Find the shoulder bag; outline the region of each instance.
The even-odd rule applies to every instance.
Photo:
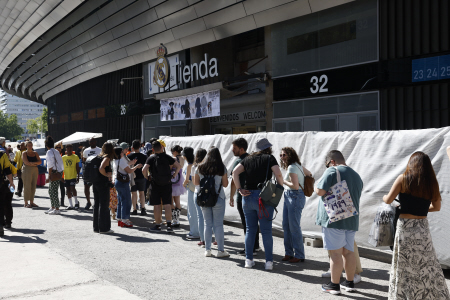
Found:
[[[313,194],[314,190],[314,185],[315,181],[314,177],[310,176],[306,176],[302,169],[304,168],[300,167],[299,168],[302,173],[304,177],[304,187],[300,185],[300,181],[299,180],[299,185],[300,187],[303,191],[305,196],[309,197]]]
[[[62,177],[62,175],[58,170],[56,157],[54,152],[52,151],[52,152],[54,156],[55,164],[54,168],[49,176],[50,176],[50,181],[60,181]],[[51,149],[54,150],[53,148]]]
[[[128,183],[130,182],[130,178],[128,174],[123,174],[118,171],[120,162],[120,158],[117,163],[117,175],[116,177],[118,181],[124,183]]]
[[[268,205],[276,208],[278,205],[280,201],[284,191],[284,187],[272,181],[273,177],[269,179],[268,177],[268,173],[270,164],[270,154],[268,157],[268,163],[266,173],[266,179],[264,184],[259,195],[265,205]]]

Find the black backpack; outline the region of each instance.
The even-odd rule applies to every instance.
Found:
[[[164,154],[158,155],[160,154],[153,154],[151,157],[153,156],[153,163],[151,166],[151,175],[152,181],[158,185],[164,185],[171,184],[172,175],[169,162],[168,161]]]
[[[106,181],[107,177],[101,174],[99,170],[103,159],[101,156],[91,156],[86,159],[84,172],[83,177],[86,182],[95,183],[102,181]]]
[[[201,207],[214,207],[216,204],[219,196],[220,190],[222,187],[222,183],[220,183],[219,192],[219,194],[216,190],[215,185],[215,176],[213,175],[208,175],[210,176],[205,176],[201,179],[200,184],[200,189],[198,193],[197,194],[197,204]]]

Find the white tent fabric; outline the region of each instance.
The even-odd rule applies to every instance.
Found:
[[[281,148],[288,146],[293,147],[297,152],[304,166],[310,170],[317,181],[325,170],[325,155],[329,150],[338,149],[344,154],[347,164],[360,174],[364,182],[364,187],[361,199],[360,210],[360,228],[356,238],[358,244],[367,247],[372,247],[368,242],[368,235],[378,207],[382,202],[383,195],[388,193],[397,176],[405,171],[409,156],[416,151],[423,151],[430,156],[439,182],[443,202],[441,211],[430,213],[428,217],[434,244],[440,263],[446,266],[450,266],[450,242],[447,231],[450,226],[450,162],[446,154],[446,148],[450,143],[450,128],[402,131],[344,132],[313,132],[291,133],[262,133],[242,135],[219,135],[187,137],[161,137],[165,142],[168,149],[177,144],[183,147],[189,146],[195,149],[203,148],[208,150],[211,145],[220,149],[223,160],[230,174],[232,165],[235,159],[231,151],[232,146],[231,142],[238,137],[245,137],[249,143],[249,153],[255,150],[254,146],[258,138],[265,137],[273,144],[272,150],[278,161]],[[302,214],[301,225],[303,231],[320,234],[321,228],[315,224],[316,213],[320,198],[315,193],[312,197],[308,198]],[[239,221],[237,209],[227,205],[225,219],[231,221]],[[278,208],[279,213],[274,222],[274,226],[281,229],[283,205],[283,199]],[[182,195],[182,204],[186,207],[187,195]],[[228,204],[230,188],[225,189]]]
[[[79,132],[75,132],[75,133],[61,140],[56,143],[57,144],[62,142],[63,145],[78,143],[87,141],[92,138],[97,138],[102,137],[102,133]]]

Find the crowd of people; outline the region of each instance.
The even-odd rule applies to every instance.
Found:
[[[84,191],[87,201],[85,209],[91,209],[90,187],[93,187],[93,232],[103,234],[112,234],[111,221],[116,220],[119,227],[133,227],[130,215],[147,215],[145,204],[153,207],[154,223],[148,228],[152,232],[160,232],[164,229],[170,234],[179,226],[181,209],[180,196],[187,193],[187,214],[189,225],[188,239],[197,239],[199,247],[205,248],[204,256],[212,257],[212,244],[218,245],[214,257],[223,258],[230,256],[225,248],[224,219],[227,201],[224,189],[230,185],[230,195],[228,203],[231,207],[237,206],[245,235],[244,248],[239,253],[245,256],[245,269],[255,266],[254,257],[260,250],[259,237],[261,233],[265,256],[265,270],[274,269],[272,222],[276,208],[262,203],[261,192],[267,180],[274,177],[279,186],[284,186],[283,224],[285,254],[281,261],[291,263],[302,263],[306,260],[301,225],[302,212],[306,201],[305,192],[306,178],[313,175],[300,160],[296,151],[291,147],[283,147],[279,154],[279,164],[272,150],[272,144],[265,138],[259,139],[254,146],[255,152],[247,154],[248,144],[244,137],[233,140],[231,150],[236,158],[232,170],[227,170],[219,149],[213,146],[208,149],[185,147],[174,145],[167,151],[165,141],[155,138],[144,144],[137,140],[130,145],[124,141],[118,145],[107,141],[101,148],[97,147],[95,138],[89,141],[89,147],[79,151],[86,172],[94,163],[94,159],[98,160],[98,176],[89,181],[84,178]],[[438,182],[429,157],[424,152],[416,152],[410,158],[404,173],[398,176],[388,194],[383,197],[383,201],[390,205],[399,194],[400,213],[397,226],[390,277],[389,299],[450,299],[449,292],[433,246],[427,219],[427,213],[440,211],[441,199]],[[354,235],[359,230],[359,214],[332,223],[324,204],[319,201],[315,224],[321,226],[324,248],[329,251],[330,269],[321,276],[330,278],[330,283],[322,285],[322,291],[338,295],[342,289],[349,292],[356,290],[354,285],[361,281],[362,270]],[[18,197],[23,193],[25,208],[37,207],[33,200],[36,188],[37,167],[42,161],[30,142],[22,143],[14,155],[6,154],[4,139],[0,138],[0,167],[1,173],[0,202],[0,237],[4,234],[3,226],[10,229],[12,221],[11,193],[15,188],[13,176],[19,176]],[[80,177],[79,156],[73,152],[73,145],[55,144],[50,136],[46,139],[50,208],[46,213],[50,215],[60,215],[66,194],[68,201],[68,210],[80,210],[76,187]],[[324,199],[338,182],[345,180],[354,206],[359,213],[363,183],[357,171],[348,166],[342,153],[336,149],[327,153],[325,161],[326,170],[315,184],[315,193]],[[287,170],[284,178],[280,169]],[[344,269],[345,279],[340,281]],[[165,223],[163,223],[163,208],[165,213]]]

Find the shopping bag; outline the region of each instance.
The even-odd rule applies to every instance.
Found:
[[[351,198],[348,186],[345,180],[341,181],[339,170],[335,166],[337,178],[337,183],[330,188],[323,198],[323,202],[324,206],[329,218],[329,224],[357,215],[359,214],[355,207]]]
[[[391,205],[384,203],[383,202],[377,210],[374,221],[370,230],[369,235],[368,243],[375,247],[388,246],[394,246],[394,236],[395,232],[394,225],[394,221],[396,209]]]

